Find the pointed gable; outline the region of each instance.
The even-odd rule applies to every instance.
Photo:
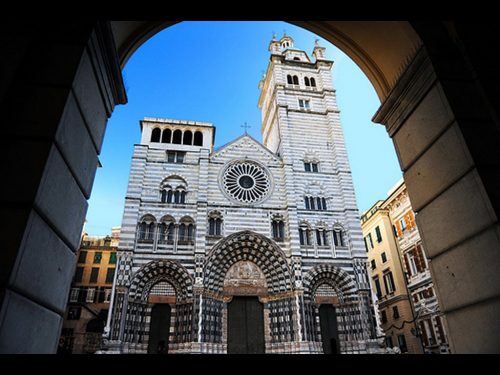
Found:
[[[230,159],[237,159],[246,158],[259,161],[266,165],[273,164],[277,164],[281,163],[281,158],[272,152],[248,134],[244,134],[236,139],[220,147],[210,155],[210,160],[213,162],[225,162]]]

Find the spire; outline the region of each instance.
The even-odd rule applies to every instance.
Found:
[[[315,39],[315,45],[312,54],[315,57],[316,61],[320,60],[324,60],[326,59],[325,52],[326,51],[325,47],[320,46],[319,41],[319,39]]]
[[[276,38],[276,34],[274,31],[273,34],[271,42],[270,42],[268,50],[272,53],[270,54],[279,54],[281,53],[280,48],[280,43]]]

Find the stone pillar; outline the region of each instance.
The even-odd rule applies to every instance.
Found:
[[[427,257],[432,260],[430,265],[441,309],[446,314],[452,353],[500,353],[500,341],[500,230],[490,192],[493,182],[489,173],[494,170],[485,168],[485,163],[495,164],[499,161],[498,132],[492,124],[492,113],[485,104],[486,100],[471,72],[464,68],[463,56],[450,49],[451,43],[443,44],[430,55],[424,47],[418,52],[374,117],[374,121],[384,124],[394,143],[418,225],[423,241]],[[478,149],[478,142],[484,140],[484,150]]]
[[[80,244],[81,233],[103,138],[106,123],[116,104],[125,103],[126,99],[112,34],[108,22],[73,21],[69,23],[17,21],[4,23],[0,26],[2,47],[0,87],[0,111],[3,122],[4,156],[0,162],[2,179],[0,220],[4,242],[0,256],[0,353],[55,353],[76,261],[75,253]]]

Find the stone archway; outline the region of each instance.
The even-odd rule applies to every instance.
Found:
[[[384,124],[394,142],[429,259],[442,311],[446,314],[452,352],[467,353],[498,353],[500,346],[500,323],[494,318],[500,314],[500,272],[498,222],[500,199],[498,186],[500,137],[498,130],[498,98],[496,91],[500,74],[497,68],[494,46],[500,42],[498,26],[491,23],[471,24],[464,22],[426,22],[313,21],[296,23],[317,33],[338,46],[359,64],[376,89],[383,104],[373,120]],[[147,39],[173,22],[134,22],[58,21],[39,19],[35,21],[8,21],[2,24],[0,31],[9,48],[1,73],[0,111],[4,120],[12,124],[4,132],[8,140],[6,153],[13,156],[3,161],[2,170],[11,183],[4,185],[3,228],[8,235],[7,251],[2,252],[1,267],[0,351],[10,353],[43,353],[56,351],[60,327],[75,262],[73,254],[77,249],[106,124],[115,106],[127,102],[121,70],[128,57]]]
[[[357,342],[369,340],[368,336],[362,335],[358,332],[369,332],[369,329],[358,330],[354,327],[369,326],[370,322],[367,319],[369,315],[368,306],[363,305],[363,300],[360,296],[354,279],[345,271],[331,264],[322,264],[310,269],[303,278],[304,294],[304,306],[306,326],[314,341],[322,341],[325,348],[324,332],[323,312],[332,308],[335,312],[335,342],[338,349],[343,353],[349,352],[353,346],[355,347]]]
[[[260,234],[250,231],[243,231],[232,234],[218,242],[207,256],[203,269],[203,298],[202,305],[204,309],[210,311],[212,318],[208,318],[207,313],[202,313],[201,325],[209,325],[211,320],[217,320],[216,335],[205,335],[199,340],[219,345],[220,351],[226,352],[228,343],[228,305],[236,295],[238,307],[252,304],[253,308],[258,308],[257,298],[263,305],[263,317],[257,317],[263,319],[265,341],[265,352],[274,352],[275,348],[297,340],[297,334],[294,319],[296,320],[294,281],[285,253],[270,239]],[[278,322],[277,316],[288,316],[287,320]],[[244,297],[249,297],[247,301],[243,301]],[[255,300],[256,304],[249,300]]]
[[[251,231],[242,231],[230,235],[217,243],[207,256],[204,268],[204,274],[203,285],[206,290],[219,295],[223,292],[226,275],[231,266],[237,262],[242,261],[250,261],[256,264],[264,274],[267,282],[268,293],[271,295],[287,293],[293,291],[293,276],[288,265],[284,252],[273,241],[262,235]]]
[[[138,270],[133,276],[127,293],[117,292],[117,300],[113,317],[112,327],[124,327],[123,333],[111,332],[111,336],[120,344],[119,352],[145,353],[155,353],[159,350],[164,353],[174,351],[181,345],[191,340],[192,318],[193,281],[187,270],[179,262],[168,260],[150,261]],[[176,328],[167,330],[161,335],[149,331],[155,324],[155,320]],[[168,314],[168,322],[158,314],[158,313]],[[154,297],[150,295],[154,288],[159,289]],[[162,350],[158,349],[160,343],[163,342]],[[125,310],[125,314],[120,313]]]

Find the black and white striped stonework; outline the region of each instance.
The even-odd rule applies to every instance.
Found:
[[[271,58],[266,75],[259,84],[260,96],[258,105],[262,112],[262,143],[246,134],[214,150],[215,127],[207,122],[146,118],[141,121],[141,142],[134,147],[124,210],[118,256],[116,281],[113,291],[108,341],[110,351],[125,353],[147,353],[153,303],[149,297],[168,289],[172,301],[168,353],[226,353],[228,336],[228,306],[235,295],[255,293],[263,307],[265,353],[322,353],[319,305],[323,299],[335,304],[341,353],[363,353],[376,345],[371,325],[369,287],[365,251],[350,169],[331,74],[332,62],[323,58],[311,59],[303,50],[285,49],[272,43]],[[239,262],[252,262],[265,279],[263,290],[224,288],[229,269]]]

